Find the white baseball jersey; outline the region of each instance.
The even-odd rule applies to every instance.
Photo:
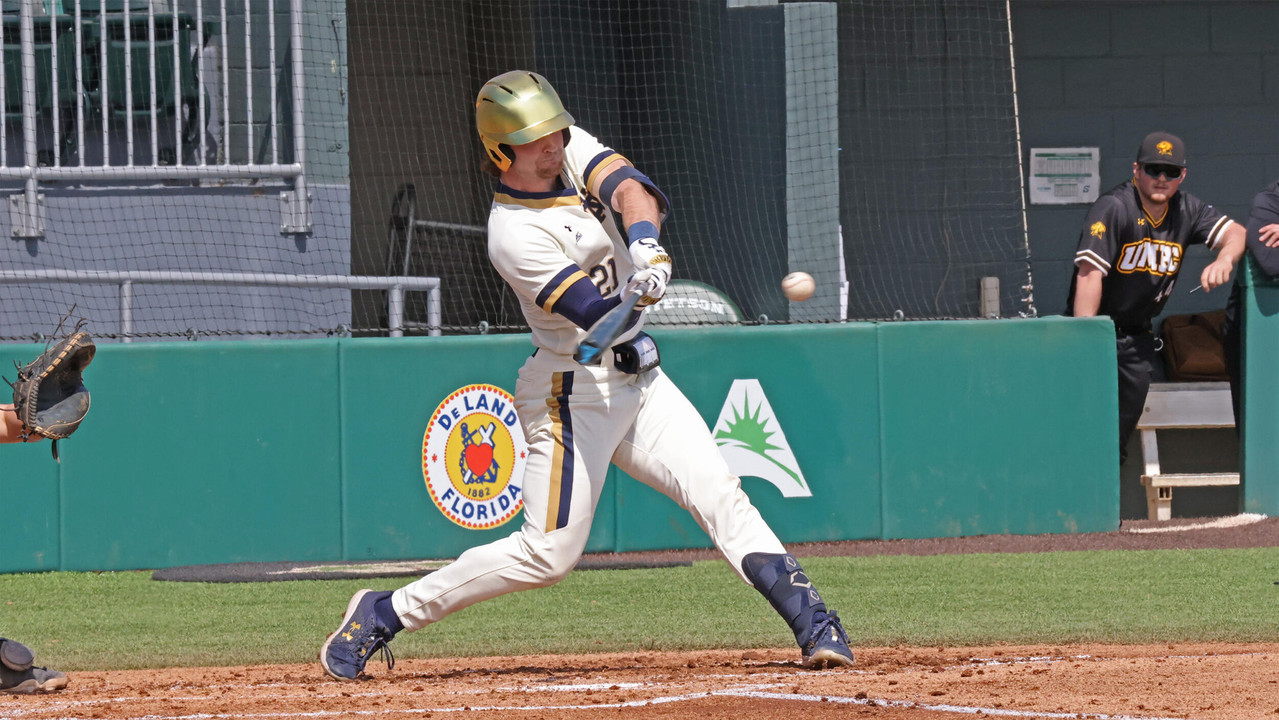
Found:
[[[495,267],[517,294],[535,346],[560,355],[572,355],[587,332],[565,317],[549,311],[566,288],[585,274],[606,298],[617,293],[635,271],[625,238],[620,234],[612,211],[587,192],[591,175],[623,157],[600,143],[596,138],[576,127],[571,127],[571,141],[564,147],[564,169],[561,175],[564,188],[543,193],[525,193],[499,184],[488,223],[488,254]],[[643,319],[617,339],[619,343],[631,338],[643,327]]]
[[[550,312],[561,295],[584,275],[607,297],[634,272],[627,246],[614,224],[612,213],[586,192],[589,176],[620,157],[575,126],[565,152],[564,189],[548,193],[519,193],[499,184],[489,222],[489,254],[495,266],[518,294],[538,350],[521,367],[513,396],[529,447],[522,487],[525,520],[519,532],[464,552],[455,562],[395,591],[391,602],[406,629],[415,630],[477,602],[511,592],[554,584],[574,568],[585,547],[610,464],[661,492],[689,511],[745,582],[742,559],[750,553],[783,554],[785,550],[729,470],[700,414],[659,367],[632,376],[613,367],[613,354],[605,351],[602,365],[582,366],[571,357],[586,332],[561,314]]]

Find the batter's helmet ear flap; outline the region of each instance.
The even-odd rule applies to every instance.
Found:
[[[514,151],[509,145],[502,143],[495,148],[491,147],[486,147],[488,154],[498,168],[504,171],[512,165],[515,158]]]
[[[477,131],[490,157],[501,171],[508,171],[515,158],[509,147],[526,144],[557,131],[566,131],[575,121],[565,109],[558,95],[548,81],[537,73],[517,70],[502,74],[490,80],[481,88],[476,101],[476,123]],[[503,145],[508,146],[504,153]]]

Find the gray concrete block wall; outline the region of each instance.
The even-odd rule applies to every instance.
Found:
[[[314,232],[303,237],[279,234],[279,203],[275,194],[250,187],[206,188],[196,191],[184,188],[95,190],[87,193],[76,188],[46,188],[47,235],[43,239],[0,243],[0,266],[10,271],[54,270],[231,272],[331,275],[348,275],[349,193],[347,186],[311,185],[314,202]],[[182,340],[189,329],[223,340],[239,336],[214,334],[226,332],[279,333],[291,338],[310,331],[321,337],[350,322],[351,292],[339,289],[217,285],[136,283],[133,287],[133,333],[165,334],[142,340]],[[73,305],[95,335],[104,337],[120,331],[120,288],[111,284],[30,283],[0,285],[0,305],[6,308],[0,336],[30,338],[49,332]],[[0,233],[9,236],[6,215],[0,217]]]
[[[1109,0],[1105,2],[1068,2],[1061,0],[1020,0],[1011,5],[1024,158],[1032,147],[1096,146],[1100,151],[1101,192],[1130,178],[1137,145],[1146,133],[1159,128],[1180,135],[1187,142],[1189,173],[1182,187],[1244,223],[1254,193],[1279,176],[1279,2]],[[1087,205],[1027,206],[1036,305],[1041,316],[1062,313],[1074,268],[1073,260]],[[1161,450],[1167,448],[1166,466],[1174,472],[1233,470],[1237,465],[1238,443],[1232,430],[1214,431],[1174,431],[1161,438]],[[1188,252],[1179,283],[1163,315],[1224,308],[1229,288],[1189,294],[1213,253],[1201,248]],[[1229,514],[1238,511],[1238,491],[1232,487],[1178,490],[1173,514],[1180,517]],[[1141,439],[1134,435],[1120,476],[1121,518],[1145,518],[1144,490],[1140,485]]]
[[[1070,107],[1092,107],[1100,109],[1141,107],[1160,104],[1163,99],[1163,83],[1149,60],[1123,57],[1063,59],[1063,90],[1062,105]]]
[[[1150,42],[1155,41],[1167,48],[1176,48],[1177,52],[1186,55],[1201,55],[1211,50],[1212,26],[1209,2],[1178,3],[1178,7],[1170,8],[1165,4],[1157,6],[1149,2],[1128,2],[1103,3],[1108,7],[1108,13],[1099,15],[1097,7],[1079,9],[1085,17],[1108,20],[1110,47],[1108,55],[1146,58],[1150,56]]]
[[[1098,10],[1105,3],[1051,2],[1032,2],[1016,2],[1012,9],[1013,31],[1015,54],[1019,62],[1021,57],[1064,58],[1098,57],[1108,55],[1111,51],[1109,31],[1100,31],[1096,19]]]
[[[1183,188],[1245,223],[1253,194],[1279,175],[1279,2],[1182,2],[1021,0],[1011,5],[1024,156],[1034,147],[1092,146],[1099,147],[1102,192],[1128,179],[1137,146],[1147,132],[1162,128],[1186,140],[1190,170]],[[1029,206],[1027,216],[1039,314],[1062,313],[1077,240],[1088,206]],[[1183,277],[1164,315],[1224,307],[1226,292],[1188,294],[1196,276],[1213,257],[1207,250],[1191,250],[1182,272]]]
[[[1267,52],[1274,53],[1276,34],[1279,34],[1279,3],[1264,0],[1251,2],[1211,3],[1211,34],[1213,50],[1219,52],[1250,52],[1249,49],[1270,48]]]

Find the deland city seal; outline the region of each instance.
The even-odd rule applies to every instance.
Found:
[[[423,470],[426,486],[436,506],[453,522],[467,528],[481,530],[499,526],[514,517],[522,507],[521,485],[527,454],[527,444],[510,394],[494,385],[476,384],[457,389],[438,406],[425,431],[423,443]]]

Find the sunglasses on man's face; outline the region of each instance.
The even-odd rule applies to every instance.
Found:
[[[1162,175],[1168,180],[1174,180],[1179,179],[1182,175],[1184,168],[1172,165],[1166,165],[1148,164],[1143,166],[1143,170],[1146,175],[1153,179],[1157,179]]]

